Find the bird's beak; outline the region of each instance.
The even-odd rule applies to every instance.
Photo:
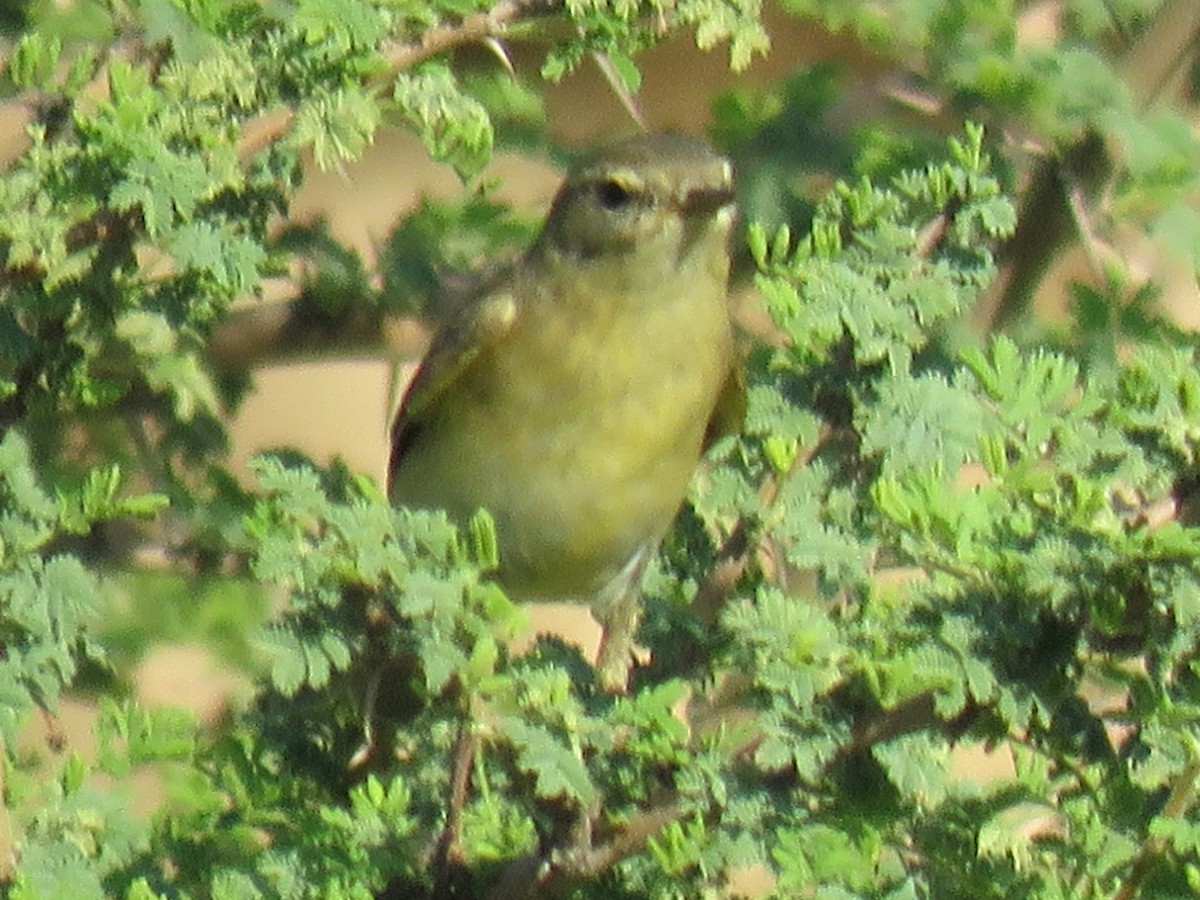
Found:
[[[680,199],[679,209],[685,217],[706,216],[713,214],[725,207],[732,206],[735,198],[733,189],[728,184],[720,187],[712,187],[696,188],[689,191]]]

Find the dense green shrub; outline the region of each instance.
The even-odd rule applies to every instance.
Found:
[[[711,132],[740,164],[746,231],[739,258],[771,320],[748,355],[749,409],[743,435],[719,443],[646,581],[642,640],[654,654],[623,698],[601,694],[577,649],[547,638],[516,658],[506,648],[525,617],[488,579],[496,541],[484,516],[460,536],[440,516],[391,509],[369,478],[283,453],[257,460],[253,487],[239,487],[224,468],[226,417],[246,388],[245,364],[216,350],[233,302],[308,261],[290,307],[288,341],[331,349],[375,341],[385,319],[428,307],[441,277],[526,241],[530,232],[476,182],[496,146],[555,154],[539,107],[538,84],[598,59],[621,93],[638,89],[637,53],[682,31],[742,68],[768,45],[756,1],[403,3],[394,0],[80,0],[74,4],[20,3],[3,13],[6,115],[23,120],[27,140],[0,177],[0,732],[3,753],[0,883],[10,897],[716,896],[746,867],[764,867],[781,897],[1167,897],[1200,891],[1196,642],[1200,632],[1200,540],[1188,514],[1200,420],[1197,341],[1168,324],[1117,239],[1133,227],[1194,266],[1200,242],[1192,87],[1200,25],[1188,2],[1062,3],[1051,38],[1024,42],[1011,3],[782,3],[784,11],[849,33],[915,80],[964,128],[867,120],[839,133],[821,119],[848,76],[826,68],[714,98]],[[173,602],[128,549],[140,541],[167,549],[168,581],[205,579],[183,603],[243,605],[249,581],[288,599],[256,632],[241,619],[235,642],[254,643],[255,694],[204,730],[174,709],[143,710],[127,696],[118,640],[104,641],[115,583],[133,587],[137,610]],[[465,181],[461,201],[426,201],[396,228],[377,274],[316,226],[282,223],[306,166],[337,167],[361,154],[381,127],[408,127]],[[95,759],[68,749],[50,765],[22,745],[21,734],[74,683],[100,710]],[[1076,286],[1069,327],[1049,328],[1028,313],[1048,265],[1080,241],[1100,268],[1094,283]],[[455,53],[468,44],[523,40],[541,53],[541,73],[517,73]],[[979,744],[1012,759],[1011,773],[979,783],[954,768],[960,749]],[[148,820],[126,810],[131,780],[147,768],[163,776],[161,806]],[[819,166],[836,181],[822,199],[809,191]]]

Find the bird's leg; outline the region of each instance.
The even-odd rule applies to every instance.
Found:
[[[627,691],[634,653],[634,640],[641,616],[640,591],[641,576],[649,557],[649,550],[644,548],[636,553],[617,576],[601,590],[593,605],[593,612],[601,627],[601,638],[595,667],[597,680],[602,690],[610,694],[622,694]]]
[[[633,639],[640,620],[640,607],[638,591],[632,587],[604,610],[596,610],[602,631],[596,664],[596,678],[602,690],[611,694],[624,694],[627,690],[633,659]]]

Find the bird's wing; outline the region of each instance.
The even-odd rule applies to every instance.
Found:
[[[735,358],[706,426],[702,448],[702,453],[720,438],[739,433],[743,427],[747,403],[747,388],[745,370],[740,354],[735,354]]]
[[[395,471],[414,435],[422,415],[438,397],[466,371],[482,350],[502,339],[510,330],[517,316],[518,304],[513,291],[500,289],[493,291],[459,309],[439,330],[408,387],[392,426],[389,474]]]

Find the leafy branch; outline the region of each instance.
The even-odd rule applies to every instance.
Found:
[[[529,244],[533,229],[475,182],[495,146],[549,148],[531,72],[512,72],[517,41],[540,53],[542,80],[594,59],[629,106],[640,83],[636,54],[683,31],[704,48],[724,43],[735,69],[767,45],[753,0],[630,3],[146,0],[138,4],[22,4],[3,70],[26,137],[0,178],[0,742],[4,757],[0,881],[12,897],[517,896],[690,896],[728,894],[733,873],[755,866],[781,895],[1104,898],[1195,893],[1200,842],[1195,801],[1200,548],[1187,498],[1200,446],[1200,348],[1156,310],[1154,281],[1135,284],[1116,235],[1128,229],[1186,250],[1194,243],[1195,137],[1178,112],[1194,102],[1177,75],[1195,55],[1196,13],[1187,2],[1063,6],[1053,32],[1032,43],[1005,4],[788,2],[784,14],[817,18],[923,85],[950,120],[960,99],[985,123],[945,141],[919,116],[839,130],[827,114],[847,80],[821,69],[716,98],[711,132],[738,163],[747,246],[735,248],[763,306],[747,361],[749,404],[744,432],[715,446],[663,551],[647,568],[641,641],[651,652],[624,698],[605,696],[579,650],[548,635],[516,652],[526,615],[490,582],[495,542],[485,518],[460,534],[442,516],[392,509],[367,477],[284,453],[259,460],[245,485],[223,470],[224,425],[252,367],[293,354],[378,352],[399,319],[431,313],[461,275]],[[469,187],[461,198],[420,203],[385,242],[377,271],[314,224],[290,222],[287,206],[308,167],[354,160],[391,121],[413,130]],[[119,659],[127,622],[186,612],[214,621],[249,592],[272,612],[254,630],[246,696],[203,729],[176,709],[141,709]],[[1074,286],[1071,328],[980,336],[964,325],[999,275],[1030,295],[1066,231],[1077,231],[1105,283]],[[26,747],[29,719],[49,721],[67,685],[82,678],[99,719],[97,752]],[[149,586],[132,545],[157,542],[180,603]],[[981,784],[957,771],[964,747],[988,747],[1011,765]],[[147,771],[161,780],[157,809],[139,819],[118,791]],[[289,303],[232,307],[262,291],[267,278],[288,280]],[[474,44],[500,57],[475,67]],[[1024,296],[1000,311],[1024,317]]]

